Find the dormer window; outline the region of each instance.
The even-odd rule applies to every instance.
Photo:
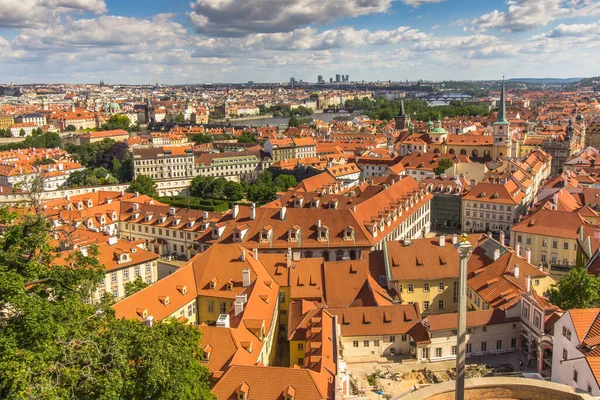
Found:
[[[159,301],[165,305],[166,306],[168,306],[170,303],[170,297],[168,296],[159,296]]]
[[[211,289],[215,290],[217,286],[218,280],[217,278],[214,278],[210,281],[209,285],[210,289]]]
[[[219,229],[215,227],[214,229],[213,227],[212,234],[212,238],[214,239],[218,239],[220,237],[219,233]]]
[[[328,239],[329,235],[329,231],[328,227],[324,225],[318,229],[318,240],[321,241],[325,241]]]
[[[303,200],[304,200],[302,196],[300,196],[295,199],[294,204],[296,208],[301,208],[303,205]]]
[[[240,237],[241,239],[240,232],[238,231],[234,231],[233,234],[233,241],[235,242],[239,242],[241,241]]]
[[[319,206],[319,204],[320,200],[318,199],[313,199],[311,202],[311,207],[314,208],[318,208]]]
[[[354,238],[354,229],[352,226],[348,226],[344,231],[344,240],[353,240]]]
[[[87,207],[89,207],[89,208],[93,207],[93,204],[92,200],[88,200],[87,203]]]
[[[78,210],[82,210],[84,207],[82,202],[80,202],[82,201],[78,202],[77,207]]]
[[[261,231],[260,234],[260,241],[261,243],[265,243],[268,242],[269,238],[269,233],[266,231]]]
[[[296,225],[294,225],[288,232],[288,240],[291,242],[297,242],[299,238],[300,232],[300,226]]]
[[[227,290],[231,291],[232,289],[233,291],[234,281],[233,279],[232,279],[228,281],[227,286]]]
[[[187,294],[187,286],[183,285],[177,285],[177,290],[183,295]]]
[[[152,219],[153,215],[151,214],[147,214],[145,220],[147,221],[145,222],[150,222]]]

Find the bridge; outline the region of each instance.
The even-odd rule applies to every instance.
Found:
[[[323,113],[352,113],[355,111],[359,111],[363,110],[361,108],[353,107],[345,107],[339,106],[341,107],[336,107],[326,108],[322,109]]]

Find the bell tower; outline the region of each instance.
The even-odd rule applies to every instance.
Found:
[[[514,157],[513,152],[513,147],[512,138],[509,130],[510,124],[506,117],[506,110],[505,91],[504,78],[503,76],[501,91],[501,95],[497,119],[493,124],[493,136],[494,140],[493,147],[493,158],[496,159],[500,157],[505,158],[510,158]]]

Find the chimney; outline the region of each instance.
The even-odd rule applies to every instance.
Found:
[[[503,231],[501,231],[499,235],[499,240],[500,242],[504,247],[505,243],[505,232]]]
[[[440,235],[439,238],[439,246],[441,247],[445,247],[445,242],[446,240],[445,235]]]
[[[255,203],[252,203],[250,209],[250,219],[253,220],[256,218],[256,207]]]
[[[147,316],[145,320],[145,322],[146,326],[151,328],[153,325],[153,321],[154,317],[152,316]]]
[[[203,220],[206,220],[204,221],[208,220],[209,216],[209,213],[206,211],[204,211],[203,214]]]
[[[176,212],[176,209],[174,207],[170,207],[169,210],[169,215],[174,216]]]
[[[234,312],[234,316],[237,316],[243,312],[244,308],[244,303],[240,301],[235,301],[234,306],[235,310]]]
[[[285,217],[287,209],[284,205],[282,208],[281,206],[280,213],[280,218],[283,222],[285,219]]]
[[[258,254],[258,248],[254,248],[253,251],[255,260],[258,260],[259,259]]]
[[[123,189],[122,191],[121,189],[120,194],[121,197],[124,196],[125,193]]]
[[[500,249],[495,249],[494,252],[493,257],[494,261],[498,260],[500,257]]]
[[[132,209],[135,211],[137,211],[139,208],[139,204],[137,203],[133,203],[132,205]]]
[[[319,229],[322,225],[322,223],[320,219],[317,221],[317,226]]]
[[[457,234],[453,234],[452,239],[452,244],[454,245],[458,244],[458,236]]]
[[[242,283],[243,287],[246,287],[250,286],[250,269],[243,269],[242,272]]]
[[[492,232],[490,231],[488,231],[488,235],[487,233],[488,238],[493,238]]]
[[[515,246],[515,250],[516,254],[520,256],[520,243],[518,242],[516,242]]]
[[[519,278],[520,270],[519,264],[515,264],[513,270],[513,274],[515,278]]]
[[[235,300],[241,302],[243,304],[245,304],[247,301],[247,294],[238,294],[237,296],[236,294]]]
[[[139,192],[134,192],[134,197],[139,197]]]
[[[238,216],[239,212],[239,206],[238,204],[234,204],[232,208],[232,211],[233,217],[235,220]]]
[[[292,254],[290,250],[286,255],[286,266],[289,270],[291,268]]]
[[[245,249],[242,249],[241,254],[241,261],[245,261],[246,259],[246,254]]]
[[[553,198],[553,202],[556,206],[558,203],[558,199],[559,195],[557,191],[556,193],[554,193]]]
[[[65,196],[66,201],[70,201],[70,196],[71,195],[67,194]]]
[[[529,292],[531,288],[531,278],[528,274],[526,277],[526,288],[527,292]]]
[[[476,186],[476,182],[475,179],[471,179],[470,182],[470,188],[472,189]]]
[[[525,257],[528,263],[531,264],[531,250],[530,248],[526,248],[525,255]]]

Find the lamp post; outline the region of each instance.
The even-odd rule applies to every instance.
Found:
[[[467,301],[466,291],[467,277],[467,265],[469,256],[474,247],[469,243],[467,235],[463,233],[460,241],[456,246],[459,253],[460,264],[459,271],[459,287],[458,310],[457,348],[456,369],[456,377],[455,400],[464,400],[465,382],[466,337],[466,323]]]

